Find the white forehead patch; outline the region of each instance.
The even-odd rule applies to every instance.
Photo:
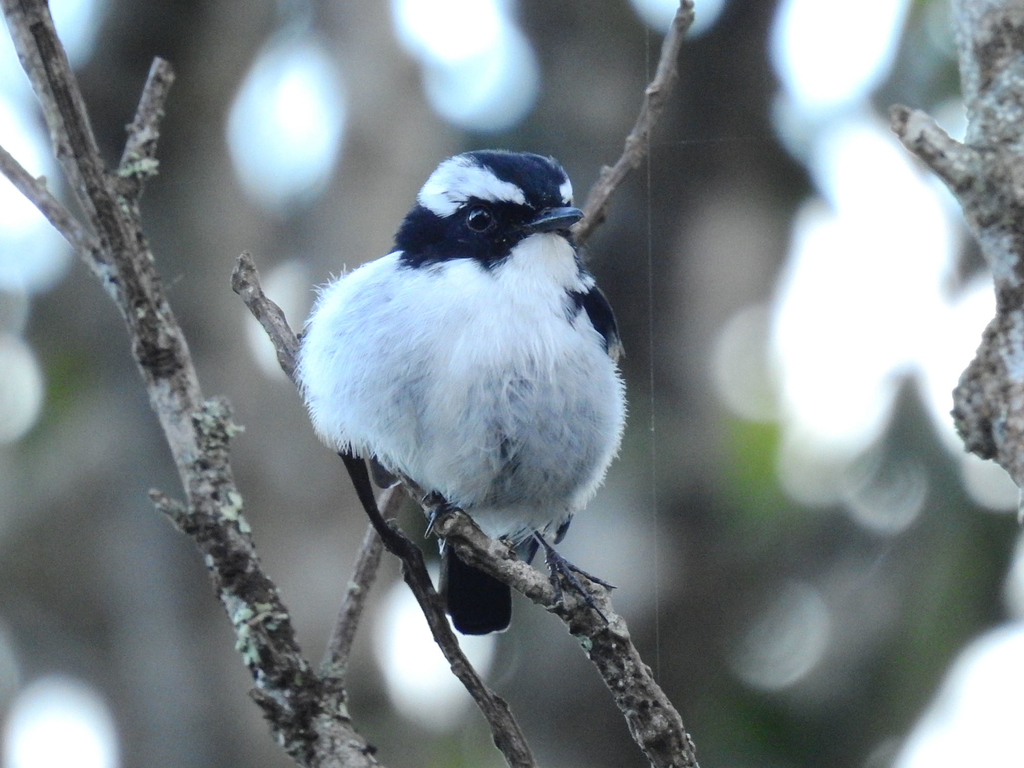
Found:
[[[472,197],[493,202],[511,202],[521,204],[526,203],[523,191],[515,184],[498,179],[491,170],[481,167],[468,157],[456,156],[445,161],[432,173],[418,194],[417,202],[441,217],[451,216],[460,206]]]
[[[560,186],[559,189],[563,203],[568,204],[572,204],[573,192],[571,181],[567,178]]]

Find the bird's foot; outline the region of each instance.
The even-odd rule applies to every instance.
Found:
[[[597,605],[592,594],[588,591],[578,579],[576,573],[609,590],[615,589],[615,586],[579,568],[560,555],[544,538],[540,533],[535,532],[533,535],[545,551],[545,561],[549,570],[551,583],[555,592],[556,602],[563,603],[563,591],[561,583],[562,578],[584,601],[587,605],[600,615],[603,620],[608,624],[608,619]]]
[[[432,492],[423,497],[421,502],[424,506],[428,506],[432,508],[428,515],[428,522],[424,534],[424,538],[429,537],[433,531],[434,525],[440,516],[457,508],[450,504],[438,492]]]

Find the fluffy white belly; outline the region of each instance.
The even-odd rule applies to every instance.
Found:
[[[393,280],[398,255],[392,254],[365,266],[325,288],[300,351],[300,374],[313,422],[320,436],[335,447],[377,457],[387,468],[401,473],[470,513],[489,535],[520,538],[563,522],[591,498],[618,448],[624,419],[623,386],[614,364],[584,312],[568,316],[565,287],[548,279],[532,285],[520,275],[508,285],[470,260],[458,260],[404,272],[400,281]],[[458,291],[441,290],[439,282]]]

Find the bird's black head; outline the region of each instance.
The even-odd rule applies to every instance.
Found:
[[[538,232],[559,232],[568,237],[569,227],[583,215],[572,204],[572,186],[564,170],[554,159],[534,154],[491,150],[481,150],[458,155],[443,162],[431,175],[417,196],[417,204],[405,218],[395,238],[396,250],[401,250],[403,263],[414,266],[461,258],[473,258],[488,268],[500,262],[521,239]]]

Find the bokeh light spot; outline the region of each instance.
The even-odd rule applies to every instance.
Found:
[[[856,7],[819,0],[783,0],[776,13],[770,38],[770,51],[773,64],[786,90],[803,113],[821,113],[864,98],[886,75],[893,61],[909,4],[908,0],[865,0]]]
[[[17,696],[10,710],[4,731],[4,767],[11,768],[116,768],[119,764],[119,750],[113,718],[102,698],[88,685],[74,679],[54,676],[37,680]]]
[[[394,0],[392,7],[396,30],[399,40],[409,53],[418,58],[434,59],[443,63],[454,63],[478,56],[492,48],[498,41],[504,21],[501,11],[494,0]]]
[[[19,338],[8,335],[0,335],[0,368],[4,373],[0,378],[0,444],[13,442],[23,436],[36,422],[44,399],[44,381],[42,372],[30,347]]]
[[[94,51],[96,38],[106,14],[109,3],[108,0],[49,0],[49,6],[56,30],[73,67],[79,67],[86,63]]]
[[[292,206],[308,204],[323,188],[332,175],[343,142],[346,114],[343,87],[337,65],[332,56],[312,38],[294,38],[286,40],[273,40],[260,52],[241,86],[230,111],[227,128],[228,147],[239,179],[250,196],[269,210],[283,212]]]
[[[667,32],[679,6],[678,0],[629,0],[635,11],[648,26],[662,33]],[[694,0],[695,19],[688,32],[688,36],[697,36],[712,28],[719,17],[726,4],[726,0]]]
[[[960,348],[943,331],[956,313],[958,300],[948,296],[947,288],[959,237],[944,201],[933,185],[915,170],[887,131],[872,120],[851,119],[831,125],[814,143],[812,173],[824,197],[807,201],[795,217],[789,258],[780,277],[773,312],[771,355],[779,384],[784,428],[797,443],[853,458],[874,442],[888,422],[900,380],[915,372],[927,381],[953,357],[959,360]],[[953,338],[979,335],[984,321],[960,328]]]
[[[984,509],[995,512],[1010,512],[1018,509],[1020,491],[1005,469],[991,460],[987,460],[961,450],[961,470],[964,487],[971,499]]]
[[[842,498],[846,510],[856,522],[876,534],[893,535],[903,532],[915,522],[923,511],[929,486],[926,468],[920,463],[907,460],[897,460],[880,450],[870,451],[845,471],[842,478],[843,490]]]
[[[0,290],[35,292],[49,288],[65,273],[71,262],[71,251],[37,209],[5,178],[0,175]],[[53,176],[55,167],[43,128],[26,119],[17,99],[10,99],[0,92],[0,143],[34,176]]]
[[[495,46],[473,57],[455,62],[427,62],[424,66],[424,88],[429,102],[436,112],[453,124],[465,129],[489,132],[511,128],[526,116],[534,104],[539,88],[539,69],[534,52],[526,39],[517,29],[505,26]]]
[[[831,619],[827,606],[818,591],[807,583],[793,582],[784,588],[781,592],[751,623],[730,660],[734,673],[749,686],[764,690],[780,690],[796,684],[816,666],[823,656],[831,637]]]
[[[397,581],[389,591],[375,628],[375,653],[389,696],[395,707],[403,716],[425,728],[436,731],[450,730],[460,722],[462,714],[472,704],[472,699],[452,672],[436,644],[418,604],[405,584]],[[494,654],[495,636],[459,636],[460,645],[472,664],[482,676],[487,674]]]
[[[540,71],[533,48],[511,17],[507,5],[496,0],[395,0],[392,4],[393,19],[397,37],[403,46],[422,65],[424,91],[430,106],[444,119],[461,129],[487,132],[505,130],[519,123],[532,109],[539,89]]]
[[[949,764],[953,755],[957,764],[990,768],[1018,768],[1024,764],[1024,741],[1020,737],[1020,692],[1024,687],[1024,624],[1018,622],[985,634],[963,650],[948,672],[936,699],[911,733],[892,768],[929,768]]]
[[[732,412],[749,421],[770,421],[778,417],[777,397],[769,368],[767,355],[770,321],[770,310],[766,305],[759,304],[746,307],[733,315],[718,333],[712,355],[712,374],[717,392]]]

